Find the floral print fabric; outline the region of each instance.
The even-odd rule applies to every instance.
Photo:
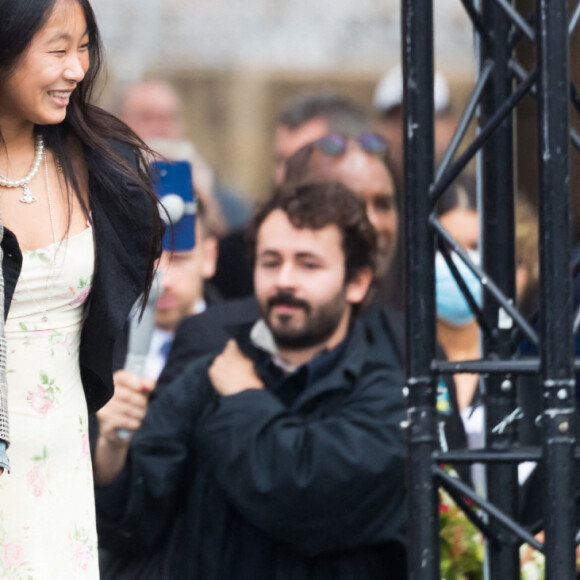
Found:
[[[90,291],[94,265],[92,229],[88,229],[75,236],[39,250],[23,252],[23,267],[13,298],[6,326],[8,353],[8,403],[11,421],[11,445],[9,449],[11,472],[0,477],[0,579],[10,580],[99,579],[91,461],[89,452],[87,409],[79,371],[79,346],[83,305]]]

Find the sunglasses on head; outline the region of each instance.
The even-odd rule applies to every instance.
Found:
[[[314,142],[315,147],[324,154],[330,156],[338,156],[342,155],[346,152],[349,142],[355,142],[367,153],[371,155],[380,156],[384,155],[389,150],[389,142],[381,135],[374,133],[365,133],[356,138],[352,138],[339,134],[329,134],[319,139]]]

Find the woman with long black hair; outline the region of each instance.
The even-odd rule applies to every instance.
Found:
[[[135,300],[150,287],[161,234],[160,221],[146,168],[144,144],[121,123],[89,102],[101,64],[100,38],[89,0],[0,0],[0,209],[2,233],[1,305],[5,312],[0,320],[0,381],[0,473],[0,566],[0,578],[98,578],[95,522],[91,465],[88,451],[87,416],[103,405],[112,393],[112,346]]]

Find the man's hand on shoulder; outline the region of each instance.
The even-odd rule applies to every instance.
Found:
[[[219,395],[224,396],[233,395],[249,389],[263,389],[264,385],[254,370],[254,362],[243,354],[235,340],[230,339],[221,354],[215,358],[208,371],[210,380],[214,389]]]

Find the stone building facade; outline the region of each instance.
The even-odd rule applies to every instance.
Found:
[[[224,181],[251,198],[263,197],[270,189],[271,127],[281,101],[297,91],[324,85],[341,91],[370,109],[374,87],[382,74],[400,61],[400,0],[92,0],[103,35],[110,75],[103,99],[104,105],[114,109],[115,87],[143,76],[160,76],[174,83],[186,100],[189,133],[199,149],[214,166]],[[454,88],[452,98],[461,102],[473,80],[474,64],[471,27],[459,0],[436,0],[436,65],[447,74]]]
[[[236,67],[271,69],[364,71],[379,73],[400,57],[400,1],[394,0],[92,0],[118,77],[131,78],[152,67],[229,69]],[[467,72],[472,69],[471,44],[471,28],[459,0],[437,0],[435,7],[437,61],[445,68]]]

